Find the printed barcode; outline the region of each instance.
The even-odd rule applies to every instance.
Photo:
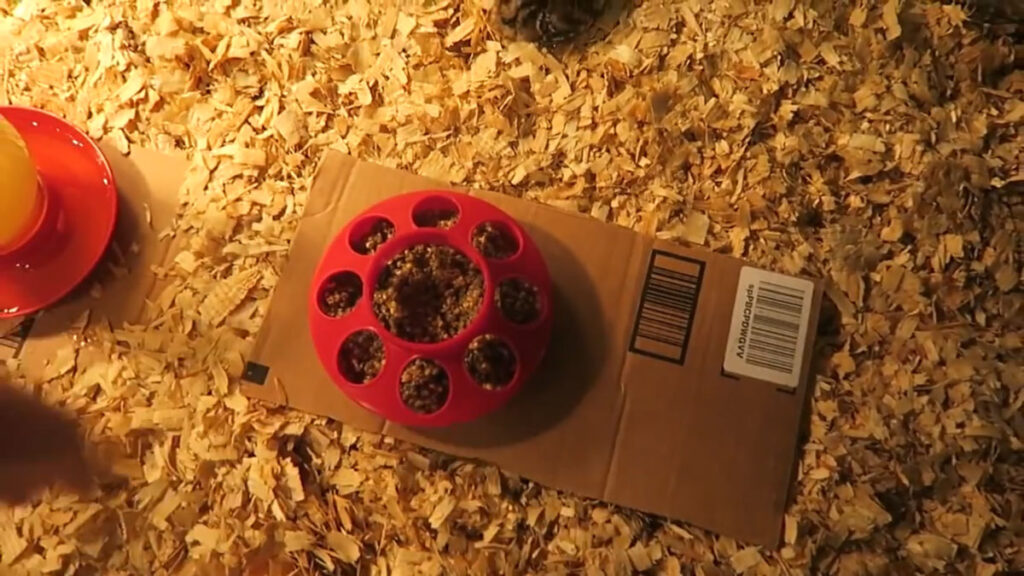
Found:
[[[804,292],[769,281],[763,281],[757,286],[752,309],[747,346],[747,360],[750,364],[785,373],[792,373],[797,356],[804,296]]]
[[[729,344],[723,368],[727,372],[759,379],[796,389],[801,373],[814,287],[810,281],[745,266],[741,271],[730,331]]]
[[[702,283],[704,263],[699,261],[655,250],[651,256],[634,326],[630,351],[679,364],[685,363],[685,357]]]

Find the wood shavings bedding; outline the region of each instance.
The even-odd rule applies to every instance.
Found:
[[[1024,313],[1021,181],[1024,81],[1013,23],[983,27],[955,3],[780,0],[764,3],[693,0],[639,1],[604,38],[554,54],[495,35],[482,0],[399,3],[355,0],[337,6],[311,0],[176,2],[174,13],[152,0],[95,2],[22,0],[0,3],[0,103],[38,106],[66,117],[125,150],[137,145],[192,151],[194,158],[174,234],[187,241],[173,268],[161,272],[170,283],[141,326],[91,332],[76,353],[55,358],[46,395],[78,413],[95,443],[110,448],[116,471],[86,503],[55,494],[34,506],[0,511],[0,573],[207,574],[611,574],[981,574],[1024,569],[1021,527],[1024,432]],[[305,201],[304,192],[320,154],[329,147],[452,182],[524,196],[667,238],[696,243],[786,271],[826,277],[831,303],[809,429],[781,551],[772,553],[686,527],[547,490],[514,477],[304,416],[247,403],[232,390]]]

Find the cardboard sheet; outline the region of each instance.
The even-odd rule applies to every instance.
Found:
[[[42,381],[48,363],[72,336],[74,324],[84,318],[91,321],[109,321],[114,328],[128,321],[136,321],[142,313],[145,301],[158,288],[152,269],[174,255],[170,248],[171,240],[161,240],[158,233],[168,227],[176,213],[178,191],[184,180],[188,162],[184,155],[170,155],[138,148],[127,158],[112,147],[100,145],[113,169],[119,196],[119,212],[113,239],[105,255],[93,273],[74,292],[57,304],[39,313],[19,321],[3,320],[6,324],[0,326],[0,360],[16,356],[20,358],[25,375],[30,379]]]
[[[503,196],[472,192],[496,204],[521,221],[543,252],[555,281],[555,329],[551,348],[540,370],[510,406],[478,422],[443,430],[411,430],[388,423],[349,401],[326,376],[314,355],[307,327],[305,304],[313,271],[325,246],[350,218],[379,199],[410,190],[437,187],[440,183],[329,153],[321,164],[300,228],[248,366],[243,391],[251,397],[330,417],[365,430],[383,433],[455,455],[480,459],[556,488],[685,521],[754,543],[777,547],[795,463],[800,420],[808,392],[808,374],[821,288],[813,282],[802,317],[804,330],[794,387],[728,372],[724,367],[735,343],[730,334],[733,316],[743,320],[742,262],[728,257],[660,242],[590,218]],[[97,271],[67,299],[17,326],[0,325],[0,360],[18,355],[28,378],[42,379],[55,351],[65,346],[76,322],[86,313],[91,321],[107,320],[114,326],[140,318],[146,299],[160,291],[151,269],[174,257],[172,243],[157,236],[173,218],[187,163],[186,158],[138,149],[128,158],[105,148],[116,175],[122,203],[114,242]]]
[[[312,277],[324,248],[348,220],[383,197],[443,184],[329,152],[322,161],[287,264],[275,292],[244,377],[243,392],[250,397],[333,418],[365,430],[382,433],[462,457],[477,458],[552,487],[684,521],[755,544],[778,547],[789,489],[794,475],[801,420],[809,390],[811,354],[821,297],[820,283],[758,271],[731,257],[657,241],[622,228],[534,203],[482,192],[470,192],[498,205],[522,223],[542,251],[553,276],[555,325],[552,343],[541,369],[512,403],[495,414],[469,424],[441,430],[410,430],[385,421],[348,400],[321,369],[308,332],[306,303]]]

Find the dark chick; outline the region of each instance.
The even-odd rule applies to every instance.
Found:
[[[605,8],[606,0],[499,0],[499,13],[503,24],[511,28],[524,40],[550,46],[566,43],[578,37],[598,20]]]
[[[0,381],[0,504],[19,505],[29,501],[44,489],[54,484],[62,484],[82,493],[92,487],[92,471],[86,457],[82,438],[76,423],[66,414]]]

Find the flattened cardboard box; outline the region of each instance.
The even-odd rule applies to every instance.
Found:
[[[348,400],[329,379],[316,358],[307,322],[307,295],[316,266],[327,245],[350,218],[381,199],[404,192],[443,186],[437,182],[329,152],[321,162],[289,259],[276,288],[243,382],[243,392],[253,398],[285,405],[459,456],[484,460],[548,486],[698,525],[752,543],[778,547],[788,493],[795,469],[799,431],[809,385],[810,359],[821,296],[819,283],[759,271],[734,258],[654,240],[617,226],[535,203],[489,193],[469,192],[494,203],[519,220],[543,252],[553,278],[555,323],[552,344],[540,369],[508,406],[476,422],[439,430],[408,429],[383,420]]]
[[[169,226],[178,209],[178,191],[185,178],[188,162],[183,154],[169,154],[137,148],[127,158],[111,147],[100,145],[114,172],[119,198],[118,217],[110,247],[89,278],[64,299],[42,312],[23,319],[0,319],[0,361],[17,356],[26,376],[33,382],[45,381],[48,367],[59,350],[66,347],[84,327],[75,324],[88,313],[88,322],[107,321],[115,328],[127,322],[138,322],[144,312],[146,300],[163,288],[152,272],[152,268],[174,258],[174,240],[160,240],[159,232]]]

